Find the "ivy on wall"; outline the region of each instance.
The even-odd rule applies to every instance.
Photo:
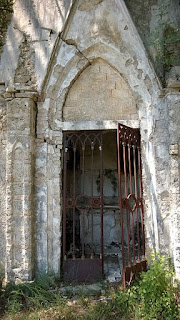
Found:
[[[125,2],[137,29],[141,37],[159,78],[161,81],[163,86],[166,86],[166,82],[169,76],[170,71],[173,67],[180,66],[180,11],[179,7],[180,3],[180,0],[139,0],[135,1],[129,0],[125,0]],[[179,74],[174,76],[177,78],[180,78]]]
[[[180,66],[180,28],[178,28],[173,25],[168,13],[170,7],[170,3],[161,3],[158,11],[156,15],[158,23],[156,27],[150,34],[150,39],[151,39],[150,43],[154,48],[154,56],[155,60],[158,64],[158,65],[162,67],[163,74],[162,81],[165,84],[166,77],[168,77],[168,73],[171,69],[171,68],[176,66]],[[176,76],[179,78],[179,75]]]
[[[13,11],[13,0],[0,0],[0,52],[5,41],[5,35],[7,30],[8,24],[10,21]]]

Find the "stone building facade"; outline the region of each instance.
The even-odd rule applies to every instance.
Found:
[[[134,128],[139,128],[141,135],[141,145],[145,231],[147,252],[152,249],[171,255],[175,267],[176,275],[180,279],[180,252],[179,169],[180,94],[179,69],[177,65],[166,76],[167,83],[164,89],[153,66],[153,49],[145,47],[147,40],[142,36],[140,27],[129,10],[131,6],[128,1],[118,0],[73,0],[42,0],[16,0],[14,4],[14,13],[7,30],[6,41],[3,47],[0,64],[0,110],[1,120],[0,161],[0,255],[6,279],[22,278],[30,281],[36,274],[53,273],[60,276],[61,270],[62,232],[62,206],[63,134],[69,130],[116,130],[118,123]],[[156,15],[161,1],[153,1],[149,9],[148,21],[144,24],[144,28],[156,28]],[[173,16],[175,28],[178,20],[175,0],[170,9],[169,18]]]

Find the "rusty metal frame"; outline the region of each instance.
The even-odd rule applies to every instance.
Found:
[[[77,281],[77,282],[98,280],[98,279],[102,278],[104,262],[103,261],[104,256],[103,239],[103,165],[102,142],[102,131],[70,131],[64,133],[63,145],[64,149],[63,182],[63,272],[65,281]],[[101,252],[99,258],[94,256],[93,247],[93,214],[92,209],[96,209],[99,208],[101,215]],[[99,148],[100,164],[100,197],[94,196],[93,185],[93,159],[95,146]],[[81,257],[76,258],[75,247],[75,211],[78,210],[82,216],[82,249]],[[66,254],[66,226],[67,212],[68,208],[72,210],[73,229],[72,258],[68,258]],[[91,147],[91,195],[86,195],[84,181],[85,168],[85,149],[87,145]],[[85,250],[84,234],[85,226],[85,212],[91,208],[91,257],[86,257]],[[82,153],[82,190],[81,194],[76,195],[76,174],[75,170],[76,166],[76,153],[78,145],[81,147]],[[71,196],[67,194],[67,152],[70,147],[73,152],[73,191]]]
[[[139,273],[146,270],[145,247],[144,218],[143,202],[142,179],[141,163],[140,142],[140,133],[139,129],[134,129],[118,123],[117,138],[118,160],[119,197],[120,218],[121,226],[121,235],[122,257],[122,271],[123,279],[122,277],[123,289],[125,289],[126,285],[130,285]],[[122,171],[124,178],[124,188],[122,188]],[[124,234],[124,227],[126,224],[126,240]],[[135,230],[137,234],[137,240],[135,237]],[[130,234],[132,238],[131,244],[130,242]],[[136,228],[134,223],[136,218]],[[124,218],[127,220],[125,225]],[[127,247],[125,251],[125,242]]]
[[[103,175],[102,130],[96,131],[66,131],[64,134],[63,147],[64,145],[63,186],[63,268],[64,280],[73,281],[92,281],[100,279],[103,274],[104,257],[103,234]],[[139,129],[134,129],[118,123],[117,138],[118,164],[119,200],[121,231],[122,259],[122,273],[123,289],[127,285],[131,284],[136,276],[142,271],[146,271],[145,246],[144,221],[143,197],[141,165],[140,134]],[[94,255],[93,248],[93,212],[91,215],[91,253],[90,258],[86,256],[84,248],[84,235],[82,231],[82,252],[81,257],[76,258],[75,247],[75,210],[80,210],[82,217],[82,228],[84,229],[85,211],[88,209],[100,209],[101,215],[101,253],[98,260]],[[84,153],[86,145],[89,145],[91,149],[91,194],[87,196],[83,184],[81,194],[76,195],[75,185],[76,183],[76,175],[75,173],[76,159],[75,155],[78,143],[81,147],[82,151],[82,175],[84,175]],[[73,249],[72,258],[68,258],[66,254],[66,211],[72,209],[73,223]],[[93,175],[94,147],[98,146],[100,154],[100,196],[94,196],[93,183]],[[70,147],[74,154],[73,163],[73,192],[69,196],[66,191],[67,179],[67,152]],[[81,206],[84,201],[85,205]]]

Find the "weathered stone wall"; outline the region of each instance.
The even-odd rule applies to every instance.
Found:
[[[34,246],[35,234],[38,229],[33,230],[35,215],[33,190],[34,168],[34,147],[35,125],[36,115],[29,117],[33,108],[35,94],[36,89],[41,87],[47,72],[52,52],[56,42],[67,18],[72,1],[24,1],[18,0],[14,2],[12,18],[7,31],[6,40],[1,56],[0,67],[0,83],[2,88],[1,93],[8,102],[8,127],[7,131],[8,137],[7,148],[7,152],[2,151],[1,161],[2,161],[2,195],[1,200],[2,208],[1,212],[2,218],[1,230],[0,234],[2,259],[3,263],[6,259],[6,274],[10,278],[21,276],[24,279],[29,279],[33,276],[34,264],[33,260],[35,253]],[[51,177],[55,184],[59,170],[51,173],[53,166],[48,166],[48,176]],[[59,207],[49,201],[49,210],[53,209],[59,213]],[[1,128],[2,140],[2,149],[4,149],[5,142],[4,129]],[[49,157],[54,162],[55,156],[51,155],[52,148],[48,147]],[[44,134],[43,139],[37,141],[37,151],[39,146],[44,144]],[[59,230],[54,217],[55,233]],[[49,262],[58,270],[50,256]],[[54,187],[54,195],[58,193],[58,188]],[[32,98],[32,105],[25,101],[26,97],[27,101]],[[5,239],[5,234],[6,229],[8,230],[6,242]],[[49,229],[49,235],[52,239],[51,229]],[[60,250],[60,241],[56,250]],[[4,118],[2,118],[2,125],[4,128]],[[6,184],[7,179],[7,192],[5,192]],[[58,148],[54,153],[58,155]],[[57,169],[59,164],[59,158],[57,155],[58,160]],[[7,166],[7,177],[5,169]],[[56,251],[53,256],[56,258]],[[51,248],[50,244],[47,248]]]
[[[29,87],[34,90],[36,90],[36,85],[35,70],[34,65],[35,67],[35,53],[31,45],[30,44],[31,39],[27,36],[24,33],[24,38],[20,46],[20,53],[17,67],[15,71],[14,82],[16,87],[20,87],[29,88]]]
[[[169,170],[170,180],[170,224],[166,223],[166,229],[169,230],[171,237],[171,249],[170,253],[174,259],[174,263],[177,277],[180,278],[180,138],[179,134],[180,130],[180,119],[179,114],[180,98],[180,94],[176,92],[167,94],[167,102],[169,117],[169,124],[168,122],[169,130],[169,136],[170,140],[169,147],[169,151],[170,157],[169,162],[170,172]]]
[[[13,79],[18,62],[18,57],[21,50],[21,45],[24,37],[29,37],[30,51],[35,51],[34,59],[34,63],[38,87],[41,88],[45,74],[44,70],[47,70],[49,61],[55,42],[58,42],[59,33],[62,32],[71,6],[73,1],[70,0],[66,1],[62,0],[58,1],[54,0],[49,2],[36,0],[30,1],[16,0],[13,8],[14,12],[12,17],[10,16],[7,22],[11,18],[1,58],[1,66],[2,80],[8,84],[13,82],[9,79]],[[170,41],[170,56],[165,57],[169,60],[168,64],[164,61],[163,54],[164,40],[167,36],[169,27],[175,31],[179,29],[180,6],[178,0],[168,1],[170,0],[155,0],[147,1],[139,0],[135,3],[131,1],[125,0],[126,4],[143,42],[154,64],[155,69],[158,75],[163,81],[169,76],[176,77],[179,72],[177,65],[179,45],[177,41]],[[79,4],[80,12],[90,10],[102,2],[94,1],[89,4],[85,1]],[[6,66],[7,59],[10,63],[7,71]],[[176,66],[170,74],[169,71],[174,66]],[[175,38],[178,39],[178,31]],[[13,43],[13,50],[10,48]],[[169,50],[167,47],[167,54]],[[172,56],[172,49],[174,52]],[[167,74],[165,77],[165,71]]]
[[[5,268],[6,243],[6,155],[7,137],[6,133],[7,127],[7,109],[6,102],[4,99],[0,98],[0,156],[1,154],[0,161],[0,222],[1,220],[0,227],[0,267],[1,271],[0,272],[4,272]],[[0,275],[0,277],[5,275]]]
[[[73,129],[93,129],[93,120],[97,120],[96,128],[107,128],[105,120],[113,119],[126,122],[131,121],[131,126],[136,127],[140,125],[138,119],[142,120],[140,124],[144,149],[147,157],[142,160],[147,163],[154,160],[154,152],[147,147],[153,124],[152,113],[157,103],[158,82],[154,73],[150,66],[140,39],[124,5],[116,1],[113,7],[109,1],[93,2],[89,3],[80,1],[70,23],[65,30],[57,47],[56,58],[52,62],[52,66],[48,81],[44,87],[45,101],[38,103],[37,128],[37,137],[41,143],[37,157],[43,159],[43,164],[40,169],[38,163],[36,169],[42,179],[38,188],[37,217],[42,217],[43,224],[39,222],[39,234],[42,240],[37,242],[38,258],[38,270],[50,270],[53,253],[56,249],[53,241],[60,245],[60,233],[54,235],[53,240],[46,231],[53,228],[51,220],[47,218],[55,215],[47,209],[48,201],[55,201],[48,185],[49,178],[47,168],[53,165],[53,158],[46,154],[49,144],[61,149],[61,143],[62,131],[67,121],[74,120]],[[59,193],[56,203],[61,210],[60,191],[62,187],[60,162],[54,170],[60,173],[57,178],[56,187]],[[152,171],[156,170],[149,164],[149,170],[144,174],[149,176],[144,180],[145,190],[152,181]],[[154,199],[150,196],[146,202],[154,205]],[[153,216],[148,223],[157,223],[157,218]],[[57,215],[57,223],[60,227],[61,217]],[[57,251],[56,260],[60,259],[60,251]],[[48,243],[52,245],[51,251],[48,247]],[[90,127],[86,124],[91,122]],[[111,30],[107,27],[111,25]]]
[[[13,13],[9,24],[1,58],[0,75],[1,73],[1,81],[6,82],[7,85],[12,85],[19,58],[19,54],[21,54],[21,47],[25,37],[29,40],[30,50],[28,54],[32,54],[36,76],[38,89],[42,87],[43,81],[47,71],[54,45],[58,43],[59,33],[63,31],[73,1],[76,8],[77,1],[68,0],[52,1],[38,0],[30,1],[16,0],[13,7]],[[171,67],[177,65],[176,61],[178,53],[177,42],[171,43],[171,51],[176,51],[176,55],[172,57],[174,61],[169,66],[164,69],[162,60],[160,56],[163,50],[163,43],[167,28],[171,27],[175,30],[179,28],[180,7],[178,0],[168,1],[170,0],[155,0],[147,1],[139,0],[135,2],[127,0],[125,2],[136,26],[143,42],[154,64],[157,74],[164,80],[164,71],[170,71]],[[100,5],[102,1],[91,1],[91,4],[85,1],[79,4],[79,8],[82,13],[88,9],[90,13],[94,6]],[[158,43],[162,49],[160,54],[155,44]],[[176,68],[173,73],[174,78],[179,70]],[[8,69],[6,62],[9,62]],[[117,41],[121,41],[117,37]]]
[[[63,109],[63,120],[66,121],[98,120],[133,119],[138,119],[138,117],[135,100],[129,87],[120,74],[119,74],[108,64],[101,60],[97,60],[87,67],[78,77],[68,92]]]
[[[34,261],[34,246],[33,242],[34,232],[33,223],[34,225],[33,192],[34,162],[34,146],[35,124],[35,116],[36,112],[34,100],[29,97],[16,98],[14,93],[12,94],[9,93],[9,98],[7,98],[7,134],[6,167],[6,250],[6,275],[9,279],[13,279],[19,277],[27,280],[32,278]]]
[[[177,277],[179,277],[179,226],[180,215],[179,208],[179,178],[180,174],[179,159],[179,132],[180,128],[179,117],[179,96],[178,91],[170,89],[168,93],[161,97],[157,106],[153,113],[153,119],[152,133],[148,144],[154,155],[154,162],[150,162],[151,167],[154,168],[154,172],[151,177],[152,180],[146,180],[150,178],[148,174],[149,169],[147,161],[144,161],[144,178],[147,184],[147,188],[144,188],[144,197],[146,209],[145,221],[147,241],[147,245],[155,250],[169,255],[172,257],[175,267]],[[152,199],[149,203],[148,199]],[[146,156],[144,154],[144,160]]]
[[[98,0],[88,1],[62,1],[29,1],[16,0],[14,7],[14,15],[8,30],[6,44],[3,49],[0,68],[1,78],[6,87],[1,94],[7,103],[7,131],[6,126],[6,107],[2,99],[2,137],[0,147],[2,151],[2,168],[6,166],[6,171],[1,171],[2,181],[2,227],[0,239],[5,242],[5,228],[7,228],[6,241],[0,248],[3,256],[6,250],[6,272],[9,278],[20,277],[26,279],[32,278],[34,269],[36,273],[53,272],[59,275],[61,256],[62,176],[62,146],[63,130],[72,129],[108,129],[118,121],[133,127],[140,127],[141,136],[145,209],[146,243],[148,248],[169,252],[173,257],[177,273],[179,277],[179,249],[177,228],[179,221],[177,204],[179,192],[177,176],[179,175],[178,138],[179,127],[178,118],[179,95],[177,94],[178,86],[168,90],[169,94],[165,95],[148,58],[141,40],[123,1]],[[148,25],[154,20],[148,14]],[[156,2],[152,1],[151,14]],[[37,111],[35,105],[38,92]],[[6,141],[7,139],[7,150],[5,154]],[[4,206],[4,198],[8,203]]]
[[[44,273],[46,272],[58,274],[60,273],[60,264],[61,242],[61,214],[62,210],[61,199],[61,183],[60,179],[61,173],[61,159],[60,148],[62,148],[61,136],[59,135],[56,141],[56,145],[53,141],[36,139],[36,155],[35,166],[36,170],[35,177],[35,209],[36,227],[35,231],[36,237],[36,273]]]
[[[19,87],[19,80],[18,77],[19,67],[25,64],[27,67],[27,58],[33,62],[30,66],[31,72],[35,72],[36,84],[39,90],[41,87],[46,74],[52,51],[60,32],[61,32],[69,12],[69,9],[72,3],[72,0],[62,0],[58,1],[54,0],[43,1],[37,0],[34,1],[30,0],[15,0],[13,7],[13,13],[10,24],[9,24],[6,36],[6,41],[1,55],[0,70],[0,81],[5,82],[7,87]],[[30,50],[24,50],[24,41],[28,41],[29,49]],[[21,78],[22,78],[24,71],[21,67]],[[24,77],[28,76],[25,72]],[[26,51],[26,56],[23,54]],[[18,80],[17,82],[13,80]]]
[[[149,64],[143,47],[125,7],[117,1],[113,6],[107,1],[88,3],[80,1],[72,19],[60,41],[57,50],[56,60],[52,61],[52,67],[48,82],[44,87],[45,101],[39,104],[38,120],[38,138],[45,139],[47,144],[59,145],[57,131],[61,135],[63,128],[67,127],[63,121],[75,120],[73,128],[87,128],[86,122],[97,120],[96,128],[102,125],[104,120],[116,119],[120,121],[134,119],[139,119],[142,139],[143,181],[144,189],[146,237],[147,248],[171,252],[173,251],[171,232],[167,227],[171,217],[169,192],[170,180],[169,151],[168,110],[166,98],[159,96],[161,88]],[[46,220],[42,231],[42,242],[38,252],[50,252],[44,243],[49,243],[45,229],[53,226]],[[108,76],[98,71],[98,63],[106,64],[105,70],[111,73],[111,82],[107,80]],[[47,182],[48,176],[47,172],[42,176],[47,195],[49,188]],[[48,260],[42,253],[41,258],[42,263],[48,271]],[[114,86],[113,94],[117,94],[118,99],[111,99],[112,86]],[[60,175],[58,182],[59,195],[62,183]],[[115,88],[115,83],[119,78],[121,86]],[[59,233],[58,237],[54,237],[54,241],[60,242]],[[42,217],[47,209],[40,209]],[[128,101],[125,108],[125,99],[128,95]],[[132,127],[138,124],[132,121]],[[120,108],[116,109],[118,100]],[[57,202],[61,203],[60,195]],[[111,25],[111,31],[106,27]],[[61,220],[57,217],[59,226]],[[50,167],[52,162],[48,160]]]

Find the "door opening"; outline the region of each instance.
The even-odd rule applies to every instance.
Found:
[[[101,279],[105,276],[111,282],[118,281],[123,277],[125,282],[129,281],[131,274],[134,269],[127,269],[143,256],[144,256],[143,242],[144,240],[143,235],[141,207],[142,202],[139,195],[142,191],[142,184],[140,187],[141,177],[141,169],[138,164],[140,160],[140,155],[126,141],[126,145],[119,133],[120,128],[118,128],[118,137],[116,131],[111,130],[103,131],[78,131],[64,133],[64,157],[63,180],[63,275],[64,281],[89,282]],[[132,259],[130,252],[132,252]]]

